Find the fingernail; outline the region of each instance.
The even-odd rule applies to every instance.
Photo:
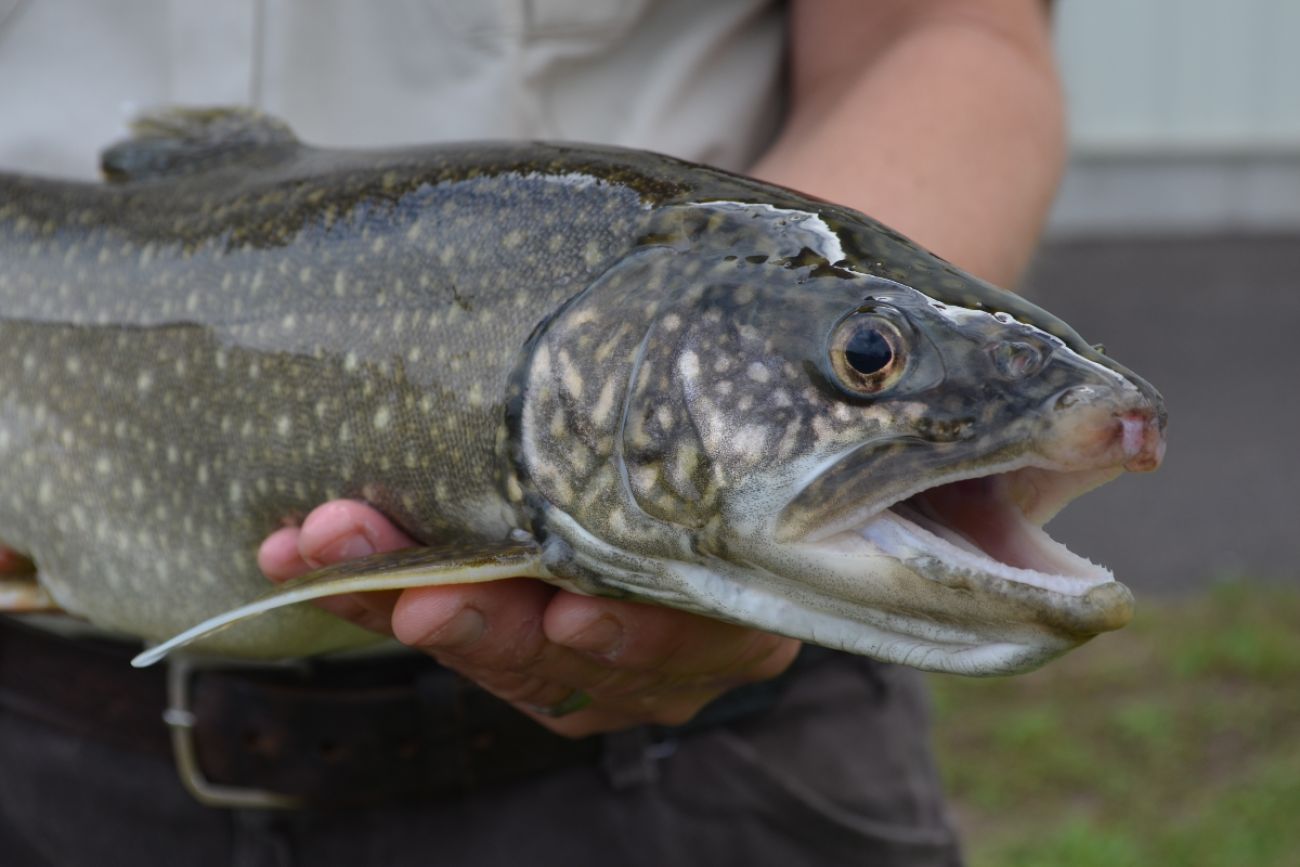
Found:
[[[624,636],[623,626],[614,618],[604,614],[586,626],[579,629],[562,643],[577,650],[606,656],[615,654],[621,647]]]
[[[365,536],[358,533],[343,536],[320,548],[313,559],[326,564],[330,564],[358,559],[375,553],[375,548]]]
[[[435,646],[448,649],[466,646],[478,641],[486,631],[486,621],[481,612],[471,607],[467,607],[462,609],[447,622],[427,635],[423,641],[419,642],[422,646]]]

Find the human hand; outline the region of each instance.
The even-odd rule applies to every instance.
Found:
[[[716,697],[734,686],[775,677],[793,662],[800,645],[796,641],[662,607],[577,595],[533,579],[521,578],[482,584],[415,588],[399,592],[350,594],[327,598],[317,603],[332,613],[424,651],[559,734],[576,737],[646,724],[674,725],[685,722]],[[299,527],[284,528],[269,536],[259,551],[259,565],[271,580],[284,581],[326,565],[416,544],[377,511],[361,502],[340,500],[316,508]],[[586,695],[591,703],[562,715],[555,712],[573,704],[575,695]]]
[[[31,562],[13,550],[0,545],[0,576],[27,575],[34,571]]]

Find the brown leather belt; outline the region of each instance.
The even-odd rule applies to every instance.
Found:
[[[358,804],[400,798],[453,796],[483,785],[504,782],[563,767],[597,764],[601,759],[601,738],[573,740],[553,734],[507,704],[423,656],[413,654],[376,659],[316,660],[297,666],[235,665],[133,669],[128,661],[138,649],[125,644],[87,639],[70,639],[0,617],[0,708],[30,716],[78,735],[122,748],[174,758],[187,786],[203,802],[220,806],[280,807]],[[656,737],[668,737],[758,714],[774,703],[790,673],[775,681],[739,688],[711,705],[692,723],[677,729],[656,729]]]

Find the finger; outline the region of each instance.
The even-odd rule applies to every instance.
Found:
[[[527,673],[547,651],[549,643],[541,626],[546,607],[557,590],[546,584],[529,578],[516,578],[483,584],[414,588],[403,593],[393,613],[394,636],[408,645],[456,659],[462,667]],[[591,669],[599,669],[597,664],[589,663]]]
[[[334,501],[312,510],[301,528],[286,527],[270,535],[259,549],[258,560],[260,568],[274,581],[281,582],[295,578],[321,567],[375,553],[409,547],[414,542],[373,507],[355,501]],[[317,606],[335,615],[382,634],[389,634],[391,608],[397,597],[396,593],[342,594],[317,600]]]
[[[300,528],[288,527],[275,532],[264,541],[258,552],[258,566],[273,582],[282,583],[313,571],[314,567],[306,562],[299,550]],[[315,599],[312,604],[334,615],[385,635],[389,632],[387,615],[361,603],[362,594],[346,594]]]
[[[412,589],[404,592],[393,613],[393,633],[404,642],[434,655],[441,663],[456,670],[505,700],[520,704],[546,707],[560,703],[576,689],[590,690],[612,677],[605,663],[548,642],[541,626],[546,608],[556,589],[533,579],[519,578],[478,585]]]
[[[625,670],[656,671],[680,683],[714,683],[725,686],[775,677],[793,662],[801,643],[790,639],[662,607],[562,593],[555,596],[547,610],[544,625],[545,634],[554,643],[592,655]]]
[[[731,684],[760,678],[767,674],[760,668],[739,675],[734,672],[679,673],[623,668],[617,663],[557,645],[547,637],[544,626],[548,606],[565,593],[524,578],[478,586],[407,590],[394,610],[394,633],[401,639],[434,655],[438,660],[534,718],[549,729],[571,737],[647,723],[677,725],[690,718]],[[556,719],[545,710],[570,701],[578,689],[593,699],[590,707]],[[636,605],[632,615],[659,610]],[[773,675],[787,663],[782,662],[770,670]],[[768,637],[775,644],[786,641]]]
[[[33,563],[15,551],[0,545],[0,575],[28,575],[35,571]]]
[[[305,562],[299,550],[298,539],[300,531],[297,527],[285,527],[269,535],[259,549],[257,558],[259,569],[274,582],[279,583],[298,577],[310,571],[312,567]]]
[[[379,552],[386,552],[413,546],[417,543],[398,528],[384,515],[365,503],[349,500],[336,500],[318,507],[311,512],[303,523],[297,545],[304,561],[314,568],[360,558]]]

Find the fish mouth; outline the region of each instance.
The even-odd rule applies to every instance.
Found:
[[[1123,473],[1120,467],[1066,472],[1027,466],[980,476],[950,479],[918,491],[878,511],[861,524],[844,532],[907,564],[925,576],[952,586],[964,586],[979,578],[988,583],[1023,585],[1063,596],[1084,596],[1099,585],[1116,582],[1111,571],[1070,550],[1043,530],[1043,524],[1071,500]]]
[[[1163,418],[1149,406],[1109,408],[1104,405],[1079,410],[1079,423],[1054,436],[1044,437],[1038,449],[1022,456],[951,471],[880,502],[849,511],[803,540],[832,554],[891,558],[923,577],[950,588],[1006,603],[1056,632],[1087,636],[1122,627],[1132,616],[1132,595],[1107,569],[1075,553],[1047,533],[1042,526],[1072,500],[1128,471],[1150,471],[1160,464],[1164,451]]]
[[[1021,465],[988,468],[982,473],[955,474],[909,492],[889,504],[855,516],[852,523],[803,542],[839,575],[875,573],[881,556],[924,580],[929,589],[914,584],[889,592],[889,607],[901,614],[919,617],[936,625],[926,629],[928,643],[971,649],[997,635],[1008,641],[1016,633],[1023,658],[998,664],[999,671],[1024,670],[1096,635],[1122,627],[1132,618],[1133,594],[1105,568],[1073,552],[1042,529],[1042,525],[1071,500],[1124,472],[1120,466],[1067,470]],[[1044,630],[1054,638],[1025,639],[1025,630]]]

